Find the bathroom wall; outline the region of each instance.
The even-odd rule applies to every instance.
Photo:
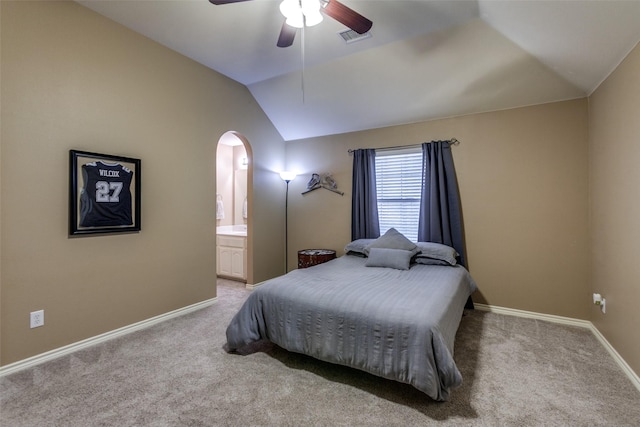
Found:
[[[225,144],[219,143],[217,148],[216,161],[216,226],[233,225],[233,204],[232,204],[234,188],[233,171],[233,147]]]
[[[216,216],[216,226],[235,225],[243,225],[247,224],[247,220],[243,216],[243,207],[245,199],[247,196],[247,165],[243,164],[243,159],[247,159],[247,154],[244,145],[237,145],[233,146],[226,143],[220,142],[218,145],[216,157],[216,177],[217,181],[216,190],[216,200],[221,202],[224,214],[224,218],[220,218],[218,205],[217,203]]]
[[[233,225],[247,224],[245,201],[247,198],[247,176],[248,160],[246,151],[243,145],[233,147],[233,166],[234,164],[233,179],[234,183],[233,188]]]

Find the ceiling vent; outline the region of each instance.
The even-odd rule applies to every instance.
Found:
[[[348,29],[338,33],[341,38],[348,44],[360,41],[366,39],[371,38],[372,36],[371,32],[367,32],[360,34],[355,31],[351,29]]]

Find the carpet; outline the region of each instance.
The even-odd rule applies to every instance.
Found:
[[[218,280],[218,303],[206,308],[19,372],[0,378],[0,424],[4,426],[400,426],[433,425],[460,426],[640,426],[640,393],[588,329],[474,310],[466,311],[455,340],[455,359],[463,377],[463,385],[453,391],[449,402],[436,402],[412,387],[349,368],[322,362],[306,356],[288,352],[268,342],[257,343],[249,355],[230,354],[224,351],[226,326],[250,292],[237,282]]]

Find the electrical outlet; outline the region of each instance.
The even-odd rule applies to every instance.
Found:
[[[602,296],[601,295],[597,293],[593,293],[593,304],[598,305],[600,305],[602,298]]]
[[[44,325],[44,310],[39,310],[30,313],[30,328],[34,328],[39,327]]]

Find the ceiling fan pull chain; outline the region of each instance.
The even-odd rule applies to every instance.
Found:
[[[301,30],[301,58],[302,62],[301,79],[302,101],[303,105],[305,102],[305,78],[304,80],[305,72],[305,26],[303,26]]]

